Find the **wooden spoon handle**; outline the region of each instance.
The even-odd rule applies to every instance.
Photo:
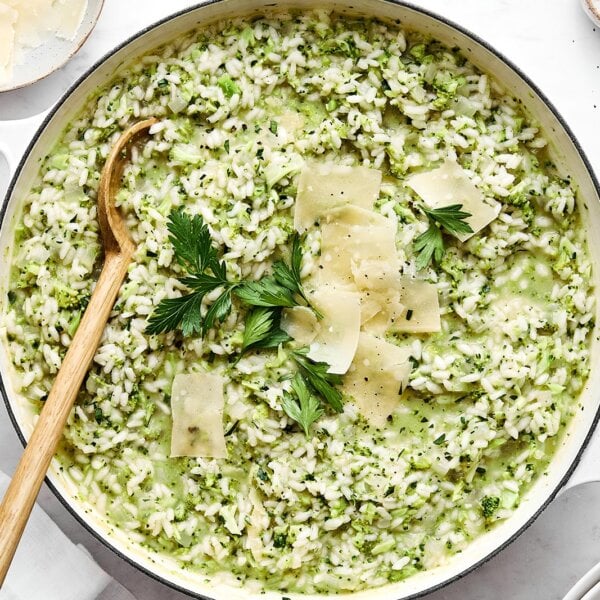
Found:
[[[131,259],[131,253],[107,254],[103,268],[89,303],[65,357],[27,445],[22,456],[0,507],[0,587],[4,580],[52,458],[60,440],[70,412],[98,345]]]

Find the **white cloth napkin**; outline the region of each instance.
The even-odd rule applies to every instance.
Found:
[[[135,600],[134,596],[102,570],[83,547],[73,544],[45,512],[37,504],[34,508],[6,579],[0,591],[0,600]],[[4,494],[10,479],[0,471],[0,497]]]

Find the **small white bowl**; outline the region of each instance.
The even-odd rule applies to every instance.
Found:
[[[12,78],[0,85],[0,92],[12,90],[27,86],[47,76],[61,67],[80,49],[89,36],[96,24],[105,0],[89,0],[82,22],[77,31],[73,40],[66,40],[50,35],[38,48],[25,49],[18,64],[14,64]]]
[[[595,24],[600,27],[600,0],[581,0],[582,5],[586,13]]]

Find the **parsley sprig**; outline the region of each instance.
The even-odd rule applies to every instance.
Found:
[[[171,212],[168,220],[169,240],[173,246],[175,258],[188,275],[179,280],[190,291],[177,298],[163,299],[150,317],[146,330],[148,334],[158,334],[180,328],[184,336],[198,334],[203,335],[217,323],[224,321],[232,307],[232,295],[251,307],[275,308],[290,307],[308,303],[300,278],[302,252],[299,238],[295,236],[292,243],[291,266],[282,261],[277,261],[273,266],[273,275],[268,275],[257,281],[228,281],[225,263],[219,259],[208,228],[200,215],[190,216],[181,209]],[[259,343],[272,344],[283,337],[279,327],[279,312],[252,311],[246,325],[244,348],[259,347]],[[202,305],[205,297],[218,289],[222,291],[202,315]],[[272,325],[266,330],[267,322]]]
[[[342,381],[341,375],[329,373],[328,370],[331,367],[327,363],[314,361],[307,356],[308,348],[302,348],[293,352],[293,358],[299,368],[300,373],[305,379],[310,388],[321,397],[338,413],[343,412],[342,394],[335,386],[340,385]]]
[[[220,260],[207,226],[200,215],[190,216],[180,209],[171,212],[168,221],[169,239],[173,247],[175,259],[187,274],[179,280],[189,291],[181,296],[162,300],[149,319],[146,333],[155,334],[181,329],[184,336],[198,334],[202,335],[217,323],[224,321],[231,310],[233,296],[250,307],[245,320],[240,357],[248,350],[274,348],[292,339],[280,327],[282,308],[310,304],[301,282],[302,251],[299,237],[293,236],[290,263],[278,261],[273,264],[273,273],[257,281],[229,281],[224,261]],[[312,424],[324,414],[324,406],[328,405],[338,413],[343,411],[342,393],[337,388],[342,380],[340,375],[328,373],[328,363],[314,361],[308,357],[308,348],[293,349],[290,356],[298,368],[292,382],[292,390],[284,394],[282,406],[286,414],[300,425],[308,437]],[[207,295],[220,290],[219,294],[203,314],[202,307]],[[318,317],[322,316],[313,308]]]
[[[209,230],[200,215],[190,216],[180,209],[171,212],[168,223],[169,239],[173,247],[176,260],[188,273],[187,277],[180,279],[181,283],[190,289],[189,293],[177,298],[162,299],[147,323],[146,333],[156,334],[181,328],[183,335],[203,334],[216,323],[224,320],[231,309],[231,295],[237,284],[228,281],[224,262],[218,260],[217,250],[212,244],[212,238]],[[201,318],[201,306],[205,296],[222,287],[222,292]]]
[[[258,307],[251,311],[246,319],[242,343],[242,353],[250,349],[260,349],[274,348],[292,339],[285,332],[280,329],[280,311],[264,307]]]
[[[297,372],[291,383],[294,394],[284,393],[282,404],[284,412],[301,426],[306,436],[309,437],[311,425],[320,418],[324,412],[319,401],[308,387],[304,378]]]
[[[342,393],[335,387],[341,384],[341,375],[328,373],[329,365],[323,362],[314,361],[307,356],[309,348],[300,348],[292,352],[291,356],[298,368],[291,385],[293,393],[285,392],[282,403],[282,408],[287,415],[301,426],[306,436],[310,435],[310,426],[324,414],[324,403],[333,408],[338,413],[343,412]]]
[[[434,209],[423,206],[420,207],[427,217],[429,222],[429,228],[415,239],[414,246],[417,253],[416,266],[418,270],[425,269],[432,261],[439,263],[444,256],[445,248],[442,230],[451,234],[464,234],[473,233],[471,226],[465,221],[472,214],[461,210],[462,204],[456,204]]]

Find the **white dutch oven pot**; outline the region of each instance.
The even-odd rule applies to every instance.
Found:
[[[116,71],[148,51],[197,27],[217,20],[252,15],[273,7],[310,9],[314,7],[335,9],[340,12],[400,21],[405,28],[417,30],[433,36],[451,47],[458,46],[469,59],[504,85],[540,123],[551,146],[550,152],[561,169],[572,177],[579,189],[579,204],[596,268],[595,277],[600,273],[600,189],[588,162],[573,135],[551,104],[519,70],[480,39],[448,21],[415,7],[392,0],[283,0],[214,0],[174,15],[139,33],[102,59],[71,88],[47,115],[10,123],[0,123],[0,149],[6,155],[13,175],[0,217],[0,286],[5,289],[8,277],[13,226],[18,219],[20,201],[34,181],[39,162],[50,150],[66,123],[72,120],[90,94],[110,80]],[[547,476],[539,478],[512,517],[474,541],[466,550],[450,559],[447,564],[418,574],[402,582],[337,598],[392,600],[415,598],[440,587],[469,572],[490,558],[523,532],[560,491],[587,481],[600,479],[600,437],[590,442],[597,421],[600,402],[600,369],[592,369],[591,377],[581,397],[581,409],[576,412],[549,467]],[[181,570],[169,559],[151,554],[132,543],[125,534],[108,527],[95,508],[76,498],[76,488],[62,477],[54,464],[48,475],[48,482],[58,497],[80,522],[116,553],[150,575],[173,587],[197,597],[224,600],[281,600],[281,593],[270,592],[265,594],[229,587],[214,579],[207,584],[202,577]],[[32,429],[32,415],[12,385],[10,359],[4,344],[0,344],[0,387],[15,427],[24,443]],[[595,330],[591,364],[600,364],[600,347]],[[310,596],[315,600],[326,596]]]

